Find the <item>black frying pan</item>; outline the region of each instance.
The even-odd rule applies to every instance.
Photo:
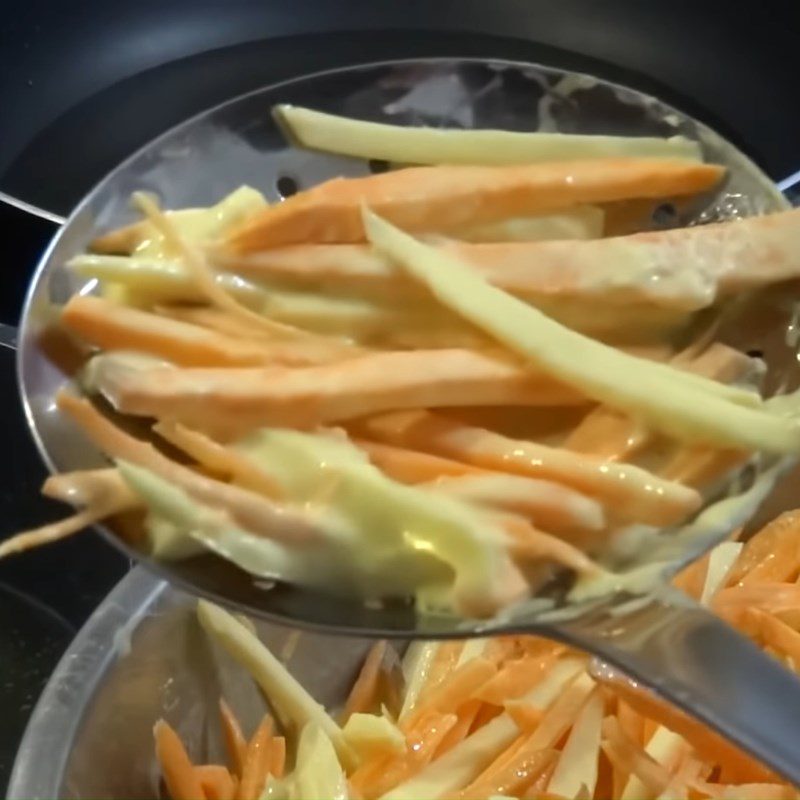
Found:
[[[354,63],[423,56],[486,56],[543,63],[615,80],[656,95],[715,128],[755,160],[777,181],[800,167],[800,105],[797,101],[795,58],[800,49],[800,6],[793,0],[741,5],[717,0],[673,0],[667,4],[637,0],[269,0],[139,0],[127,3],[104,0],[3,0],[0,28],[0,191],[65,216],[92,185],[131,152],[181,120],[235,95],[297,75]]]

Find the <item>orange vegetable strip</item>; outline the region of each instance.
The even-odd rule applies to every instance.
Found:
[[[525,733],[532,733],[541,723],[545,713],[538,707],[530,703],[524,702],[510,702],[505,705],[505,710],[518,728]]]
[[[90,344],[104,350],[133,350],[164,358],[178,365],[190,367],[213,366],[251,366],[271,363],[272,359],[268,350],[260,345],[227,337],[192,324],[169,319],[144,311],[124,306],[99,297],[73,295],[61,311],[61,321],[64,326]]]
[[[514,439],[480,428],[469,426],[427,411],[406,411],[372,417],[360,423],[367,435],[397,445],[408,447],[423,447],[450,458],[456,458],[481,467],[560,482],[617,507],[620,512],[644,522],[661,525],[680,520],[700,506],[700,495],[693,490],[664,480],[636,466],[608,463],[586,456],[532,442]]]
[[[118,410],[131,414],[174,419],[202,430],[209,419],[217,417],[248,426],[279,425],[305,427],[351,419],[392,409],[476,404],[495,405],[557,405],[587,402],[583,397],[540,373],[530,371],[514,361],[481,352],[457,349],[376,352],[341,362],[298,368],[273,367],[257,368],[181,368],[140,364],[113,354],[101,355],[93,362],[96,385]]]
[[[649,692],[634,684],[623,675],[605,676],[602,682],[647,720],[654,721],[682,736],[702,759],[711,764],[725,764],[730,771],[731,779],[740,782],[760,782],[774,780],[774,775],[764,766],[703,724],[697,721]]]
[[[274,499],[281,498],[284,493],[278,484],[256,464],[237,451],[220,444],[204,434],[190,429],[180,424],[166,421],[158,423],[152,428],[158,435],[194,459],[203,466],[220,473],[243,487],[260,493]]]
[[[106,418],[88,401],[62,391],[57,394],[57,407],[72,419],[96,446],[111,458],[124,460],[150,470],[183,489],[198,500],[213,506],[225,508],[237,521],[251,532],[288,541],[309,541],[317,536],[314,530],[300,515],[292,520],[291,514],[274,505],[266,498],[235,486],[207,478],[165,457],[150,444],[134,438],[118,428]]]
[[[468,700],[460,706],[456,713],[457,721],[443,738],[435,752],[433,758],[438,758],[464,739],[475,726],[476,720],[480,712],[484,706],[479,700]]]
[[[589,413],[569,434],[563,442],[563,448],[579,453],[591,455],[611,461],[618,461],[630,458],[640,452],[651,440],[652,432],[632,419],[625,413],[606,406],[600,406]]]
[[[270,363],[291,366],[303,366],[325,363],[351,357],[362,349],[354,347],[345,351],[331,351],[329,344],[306,340],[298,341],[277,340],[269,333],[260,328],[229,313],[212,307],[202,307],[170,306],[155,306],[159,318],[164,317],[204,328],[220,334],[229,339],[237,341],[243,340],[249,344],[257,343],[258,348],[265,357],[260,363]]]
[[[712,187],[724,174],[720,167],[682,161],[619,158],[547,163],[508,167],[446,166],[408,168],[363,178],[331,180],[251,216],[227,235],[227,242],[232,251],[243,252],[296,243],[321,242],[358,242],[366,239],[360,213],[363,204],[396,225],[409,230],[446,231],[468,225],[562,209],[569,206],[630,198],[693,194]]]
[[[224,741],[228,757],[233,773],[241,779],[247,751],[247,743],[238,720],[225,700],[221,698],[219,704],[219,709]]]
[[[487,472],[474,466],[450,459],[428,453],[372,441],[357,437],[352,437],[352,441],[360,447],[368,456],[371,462],[391,478],[404,483],[414,484],[432,481],[445,476],[458,476],[481,474]]]
[[[156,754],[167,789],[171,800],[204,800],[204,793],[199,778],[195,772],[194,767],[178,735],[170,725],[163,720],[159,720],[154,727],[154,733]]]
[[[271,762],[271,745],[273,726],[273,721],[269,715],[265,715],[248,744],[240,783],[237,794],[237,800],[258,800],[263,789]]]
[[[562,539],[539,530],[526,521],[509,517],[502,526],[510,536],[510,550],[517,560],[551,560],[583,574],[598,574],[603,569],[579,549]]]
[[[381,796],[420,770],[431,761],[448,732],[456,725],[458,718],[453,714],[444,715],[434,712],[419,719],[413,730],[408,732],[406,753],[395,756],[385,756],[376,761],[361,766],[351,775],[350,780],[357,791],[369,798]]]
[[[615,461],[630,458],[652,441],[652,432],[627,415],[612,408],[602,406],[589,413],[567,437],[563,446],[568,449],[594,455]],[[751,358],[721,343],[713,343],[709,348],[697,355],[682,353],[671,360],[673,366],[726,383],[740,377],[752,364]],[[679,477],[669,474],[664,476],[682,482]]]
[[[656,796],[660,794],[670,782],[671,777],[670,773],[652,759],[641,746],[634,742],[625,735],[615,717],[607,717],[603,723],[603,741],[601,745],[604,751],[616,768],[623,772],[637,777],[644,785],[648,792]]]
[[[800,573],[800,509],[782,514],[764,527],[746,543],[729,576],[729,584],[756,585],[767,583],[794,581]]]
[[[800,605],[800,585],[795,583],[765,582],[757,584],[736,585],[720,590],[713,599],[712,606],[715,612],[726,618],[732,613],[753,608],[759,608],[774,613],[796,610]]]
[[[589,695],[596,685],[586,674],[582,674],[565,688],[551,705],[547,708],[535,729],[530,733],[523,733],[507,750],[502,753],[474,780],[473,784],[489,784],[523,751],[530,752],[554,747],[574,722]]]
[[[153,198],[142,192],[135,192],[132,198],[133,202],[162,236],[166,242],[180,254],[183,263],[198,288],[211,304],[243,320],[281,337],[325,341],[323,338],[289,325],[268,319],[243,305],[218,285],[215,275],[207,263],[204,253],[198,246],[185,240],[176,227],[163,212]],[[346,349],[346,345],[327,340],[327,344],[332,351]]]
[[[749,453],[733,450],[708,447],[703,445],[682,447],[660,472],[663,478],[679,482],[685,485],[701,489],[705,488],[721,478],[744,465],[750,457]]]
[[[709,306],[720,296],[797,277],[800,273],[800,262],[797,257],[800,240],[797,231],[798,211],[792,211],[753,217],[731,225],[727,222],[584,241],[553,241],[460,245],[443,249],[471,266],[489,282],[511,293],[535,299],[576,299],[602,301],[624,308],[626,304],[646,304],[689,311]],[[620,280],[620,260],[624,261],[628,278]],[[660,280],[652,281],[656,261]],[[699,287],[696,281],[698,274],[706,285]]]
[[[785,622],[768,613],[754,609],[750,611],[755,615],[761,637],[765,645],[773,648],[791,658],[793,664],[796,670],[800,669],[800,634]]]
[[[622,730],[631,740],[638,744],[645,745],[644,736],[643,718],[626,700],[618,699],[616,715]]]
[[[141,502],[137,495],[130,489],[116,470],[111,467],[93,470],[83,470],[49,476],[42,488],[42,494],[66,503],[86,505],[84,509],[64,519],[31,530],[20,532],[0,542],[0,558],[45,545],[69,536],[102,519],[140,506]]]
[[[436,688],[456,667],[464,647],[464,642],[460,640],[453,640],[440,643],[428,669],[426,680],[420,691],[415,707],[418,708],[426,693]]]
[[[436,686],[428,690],[409,717],[401,723],[401,730],[408,731],[424,715],[433,711],[444,713],[455,712],[464,700],[471,697],[476,690],[496,674],[497,668],[492,662],[482,657],[477,657],[467,661],[456,668]]]
[[[456,797],[460,800],[482,800],[497,795],[513,797],[518,796],[549,767],[553,764],[557,757],[557,751],[550,749],[539,749],[529,743],[522,747],[513,759],[500,770],[483,780],[478,779],[463,789]]]
[[[706,580],[710,558],[710,552],[704,556],[691,564],[683,570],[674,578],[673,583],[675,587],[680,589],[696,600],[699,600]]]
[[[234,778],[226,768],[220,765],[203,765],[193,768],[202,788],[205,800],[234,800],[237,788]]]
[[[792,787],[785,784],[769,783],[750,783],[733,785],[726,787],[719,796],[724,800],[796,800],[797,792]]]
[[[285,769],[286,755],[286,739],[282,736],[273,736],[271,741],[270,752],[270,762],[268,768],[268,773],[278,778],[283,777]]]
[[[346,722],[353,713],[367,713],[371,711],[378,700],[380,669],[388,644],[386,640],[379,640],[373,644],[368,652],[358,676],[347,698],[342,716],[342,722]]]
[[[557,657],[556,650],[536,656],[523,658],[509,661],[502,666],[495,676],[481,686],[473,693],[473,697],[488,703],[499,705],[522,696],[532,689],[541,679],[554,663]]]

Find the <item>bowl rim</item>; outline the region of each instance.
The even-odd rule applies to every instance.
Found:
[[[51,800],[62,796],[63,780],[72,745],[93,696],[119,654],[119,630],[134,630],[151,607],[169,588],[168,583],[142,567],[134,567],[108,594],[82,627],[59,661],[37,702],[27,724],[15,757],[6,795],[8,800]]]

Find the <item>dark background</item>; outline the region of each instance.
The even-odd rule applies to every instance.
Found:
[[[800,169],[800,99],[797,64],[800,47],[800,2],[731,3],[714,0],[387,0],[138,0],[134,2],[4,0],[0,13],[0,190],[64,215],[102,175],[133,150],[185,117],[243,92],[299,74],[354,63],[420,56],[481,56],[541,62],[589,72],[651,92],[713,126],[752,156],[777,180]],[[129,565],[94,534],[83,534],[73,540],[0,563],[0,790],[5,784],[22,729],[40,689],[72,635]],[[0,461],[0,537],[54,518],[58,510],[37,495],[45,472],[30,442],[16,394],[12,351],[0,347],[0,395],[4,456]],[[16,322],[27,279],[54,226],[0,204],[3,264],[0,268],[0,322]]]

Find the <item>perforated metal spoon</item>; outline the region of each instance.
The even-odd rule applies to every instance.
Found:
[[[409,124],[665,136],[682,134],[701,142],[707,160],[727,166],[730,178],[722,193],[702,199],[676,223],[781,210],[789,206],[784,196],[752,162],[712,130],[652,97],[590,77],[539,66],[503,62],[432,60],[378,64],[317,74],[257,91],[189,120],[143,148],[115,170],[78,206],[44,255],[28,294],[19,337],[19,379],[25,410],[35,440],[49,468],[60,472],[96,466],[104,461],[56,410],[54,395],[70,378],[70,366],[51,330],[58,307],[75,291],[91,291],[62,267],[100,231],[133,221],[128,199],[135,189],[157,192],[166,207],[206,206],[244,183],[254,185],[275,201],[293,187],[306,187],[338,175],[363,175],[382,166],[288,147],[268,112],[275,103],[292,103],[360,118]],[[724,734],[800,786],[800,681],[706,610],[666,587],[667,576],[700,552],[674,554],[663,576],[664,590],[631,604],[628,594],[613,592],[573,615],[556,618],[533,605],[504,620],[473,627],[452,618],[421,615],[405,602],[374,608],[299,587],[259,582],[226,562],[210,555],[167,564],[156,562],[111,531],[103,529],[112,542],[180,586],[255,614],[300,626],[365,635],[426,638],[526,631],[566,641],[617,667]],[[768,337],[733,326],[729,332],[740,349],[763,351],[775,382],[794,382],[796,356],[783,342],[788,315],[770,325]],[[706,538],[700,549],[707,550],[716,542]]]

